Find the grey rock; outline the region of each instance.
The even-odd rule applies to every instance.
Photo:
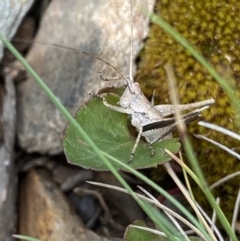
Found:
[[[85,228],[81,220],[67,200],[65,195],[61,192],[57,185],[51,179],[46,171],[42,170],[36,170],[32,169],[27,173],[20,186],[19,213],[19,234],[37,238],[41,240],[62,241],[78,240],[85,241],[95,240],[96,241],[110,241],[109,239],[99,236],[90,230]]]
[[[53,0],[46,12],[36,39],[37,42],[53,43],[71,47],[100,56],[103,59],[107,61],[117,68],[125,75],[129,74],[130,52],[130,37],[131,29],[130,1],[114,0],[90,0],[86,2],[85,0],[72,0],[71,2],[62,0]],[[27,60],[68,110],[72,114],[89,99],[89,93],[97,93],[100,89],[113,84],[117,86],[122,85],[123,80],[109,83],[103,83],[98,76],[99,70],[106,76],[117,76],[116,72],[112,70],[109,66],[91,57],[71,51],[39,44],[35,44],[27,57]],[[63,131],[67,122],[64,118],[39,87],[30,77],[28,80],[19,86],[18,91],[18,127],[17,125],[18,138],[20,146],[29,152],[35,152],[53,154],[60,153],[62,150],[61,139]],[[149,20],[140,9],[142,1],[134,1],[133,11],[134,15],[133,20],[133,45],[134,59],[142,46],[142,41],[147,36]],[[152,10],[155,0],[147,0],[142,8]]]
[[[15,130],[16,105],[15,98],[15,88],[13,84],[12,78],[10,75],[6,75],[4,89],[5,95],[1,90],[1,99],[0,103],[1,107],[1,111],[0,136],[0,188],[0,240],[9,241],[13,240],[12,236],[16,231],[16,211],[15,207],[16,197],[16,191],[17,177],[15,168],[14,163],[14,152]]]
[[[24,16],[31,6],[33,2],[33,0],[21,0],[23,1],[15,0],[2,0],[4,1],[0,1],[0,33],[4,35],[7,39],[11,39],[16,32]],[[3,54],[3,50],[4,48],[2,43],[0,40],[0,61],[2,58]]]

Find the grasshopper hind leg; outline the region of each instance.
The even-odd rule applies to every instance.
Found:
[[[155,155],[155,151],[151,143],[150,144],[149,142],[148,147],[151,151],[151,156],[154,156]]]
[[[129,161],[127,162],[128,164],[131,163],[135,154],[135,152],[136,150],[142,135],[143,130],[142,126],[141,128],[139,128],[138,136],[137,137],[133,148],[131,153]],[[152,157],[155,153],[155,151],[151,143],[150,144],[149,142],[148,147],[151,151],[151,155]]]
[[[132,162],[135,152],[139,143],[140,139],[142,135],[143,129],[141,126],[139,129],[138,135],[135,142],[134,146],[131,153],[130,158],[128,161],[128,164]]]

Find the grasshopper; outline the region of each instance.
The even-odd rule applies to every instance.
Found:
[[[171,138],[171,134],[176,128],[178,123],[175,120],[175,118],[165,118],[168,116],[174,114],[174,105],[158,105],[154,106],[145,96],[141,90],[139,84],[135,82],[130,78],[128,78],[127,86],[124,92],[119,101],[119,106],[112,105],[108,103],[103,95],[96,95],[103,99],[103,104],[107,107],[113,110],[130,115],[131,117],[131,124],[138,130],[138,134],[130,156],[129,162],[131,162],[141,137],[144,136],[151,149],[151,154],[154,155],[154,150],[152,146],[155,142]],[[196,109],[181,116],[183,120],[187,123],[197,119],[200,115],[202,111],[208,108],[215,102],[213,98],[208,100],[203,101],[182,105],[177,105],[177,108],[181,111],[185,111],[189,109]],[[107,80],[102,78],[105,82]]]
[[[103,62],[108,64],[120,74],[120,77],[104,78],[100,72],[99,76],[101,80],[106,81],[115,80],[119,78],[124,78],[127,84],[126,88],[119,101],[119,106],[112,105],[108,103],[103,95],[96,95],[97,97],[102,98],[104,105],[109,108],[116,111],[130,115],[131,119],[131,124],[137,129],[138,133],[137,137],[130,156],[128,163],[132,161],[137,147],[141,137],[144,136],[151,150],[151,155],[155,154],[152,146],[155,142],[171,138],[171,134],[176,128],[178,123],[175,120],[175,118],[167,118],[167,116],[174,114],[174,105],[156,105],[156,106],[147,99],[143,93],[138,83],[134,81],[132,72],[133,54],[132,46],[133,27],[131,22],[131,38],[130,42],[131,46],[130,55],[130,59],[129,76],[123,76],[115,67],[103,60],[97,57],[96,58]],[[214,99],[211,99],[203,101],[182,105],[177,105],[177,108],[181,111],[185,111],[189,109],[196,109],[181,116],[183,120],[187,123],[191,122],[199,117],[202,111],[208,108],[214,103]],[[131,17],[132,15],[132,4],[131,6]]]

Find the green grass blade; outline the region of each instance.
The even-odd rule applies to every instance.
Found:
[[[34,238],[28,236],[20,235],[17,234],[12,236],[15,237],[13,238],[20,239],[28,241],[42,241],[42,240]]]
[[[203,174],[201,169],[198,164],[198,161],[194,153],[194,151],[191,143],[189,139],[190,138],[184,138],[183,141],[183,145],[190,162],[195,173],[198,177],[200,181],[198,184],[201,189],[205,195],[208,201],[211,206],[215,211],[220,222],[223,226],[225,230],[233,241],[238,241],[237,237],[232,229],[230,224],[221,209],[216,202],[206,182]]]
[[[159,16],[155,14],[151,14],[144,11],[151,19],[152,21],[153,22],[163,29],[163,30],[169,34],[184,47],[195,57],[198,61],[210,74],[219,84],[229,96],[237,110],[240,110],[240,103],[235,93],[234,89],[229,86],[226,82],[224,78],[219,75],[215,70],[197,50],[179,33],[165,21]]]

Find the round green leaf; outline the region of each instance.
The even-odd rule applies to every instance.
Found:
[[[164,241],[170,241],[170,239],[166,237],[144,230],[138,229],[134,227],[128,226],[125,231],[124,237],[124,241]],[[133,224],[136,226],[145,227],[147,227],[146,223],[144,221],[140,220],[136,220]],[[189,237],[188,235],[189,240],[194,241],[201,241],[202,239],[198,237]],[[180,240],[185,240],[184,238]]]
[[[75,116],[77,121],[98,147],[102,151],[112,156],[125,163],[128,163],[133,146],[136,138],[129,133],[127,122],[128,115],[110,109],[105,106],[100,98],[93,98],[86,104],[80,107]],[[63,145],[66,156],[69,162],[83,167],[98,170],[107,170],[106,166],[101,161],[96,154],[82,138],[72,125],[68,124],[63,140]],[[146,168],[156,166],[172,159],[164,152],[164,148],[169,149],[172,153],[177,153],[180,148],[180,143],[175,139],[171,139],[155,143],[153,147],[155,151],[155,155],[151,156],[151,150],[147,147],[147,143],[143,141],[140,142],[135,153],[133,160],[129,165],[135,169]],[[120,98],[114,94],[110,94],[105,97],[109,103],[116,105]],[[119,164],[112,163],[116,169],[122,169]]]
[[[126,241],[163,241],[167,241],[170,240],[166,238],[150,232],[148,231],[143,230],[135,228],[135,227],[128,226],[125,232],[124,239]],[[135,226],[146,227],[148,227],[147,226],[144,221],[140,220],[138,220],[133,223]]]

